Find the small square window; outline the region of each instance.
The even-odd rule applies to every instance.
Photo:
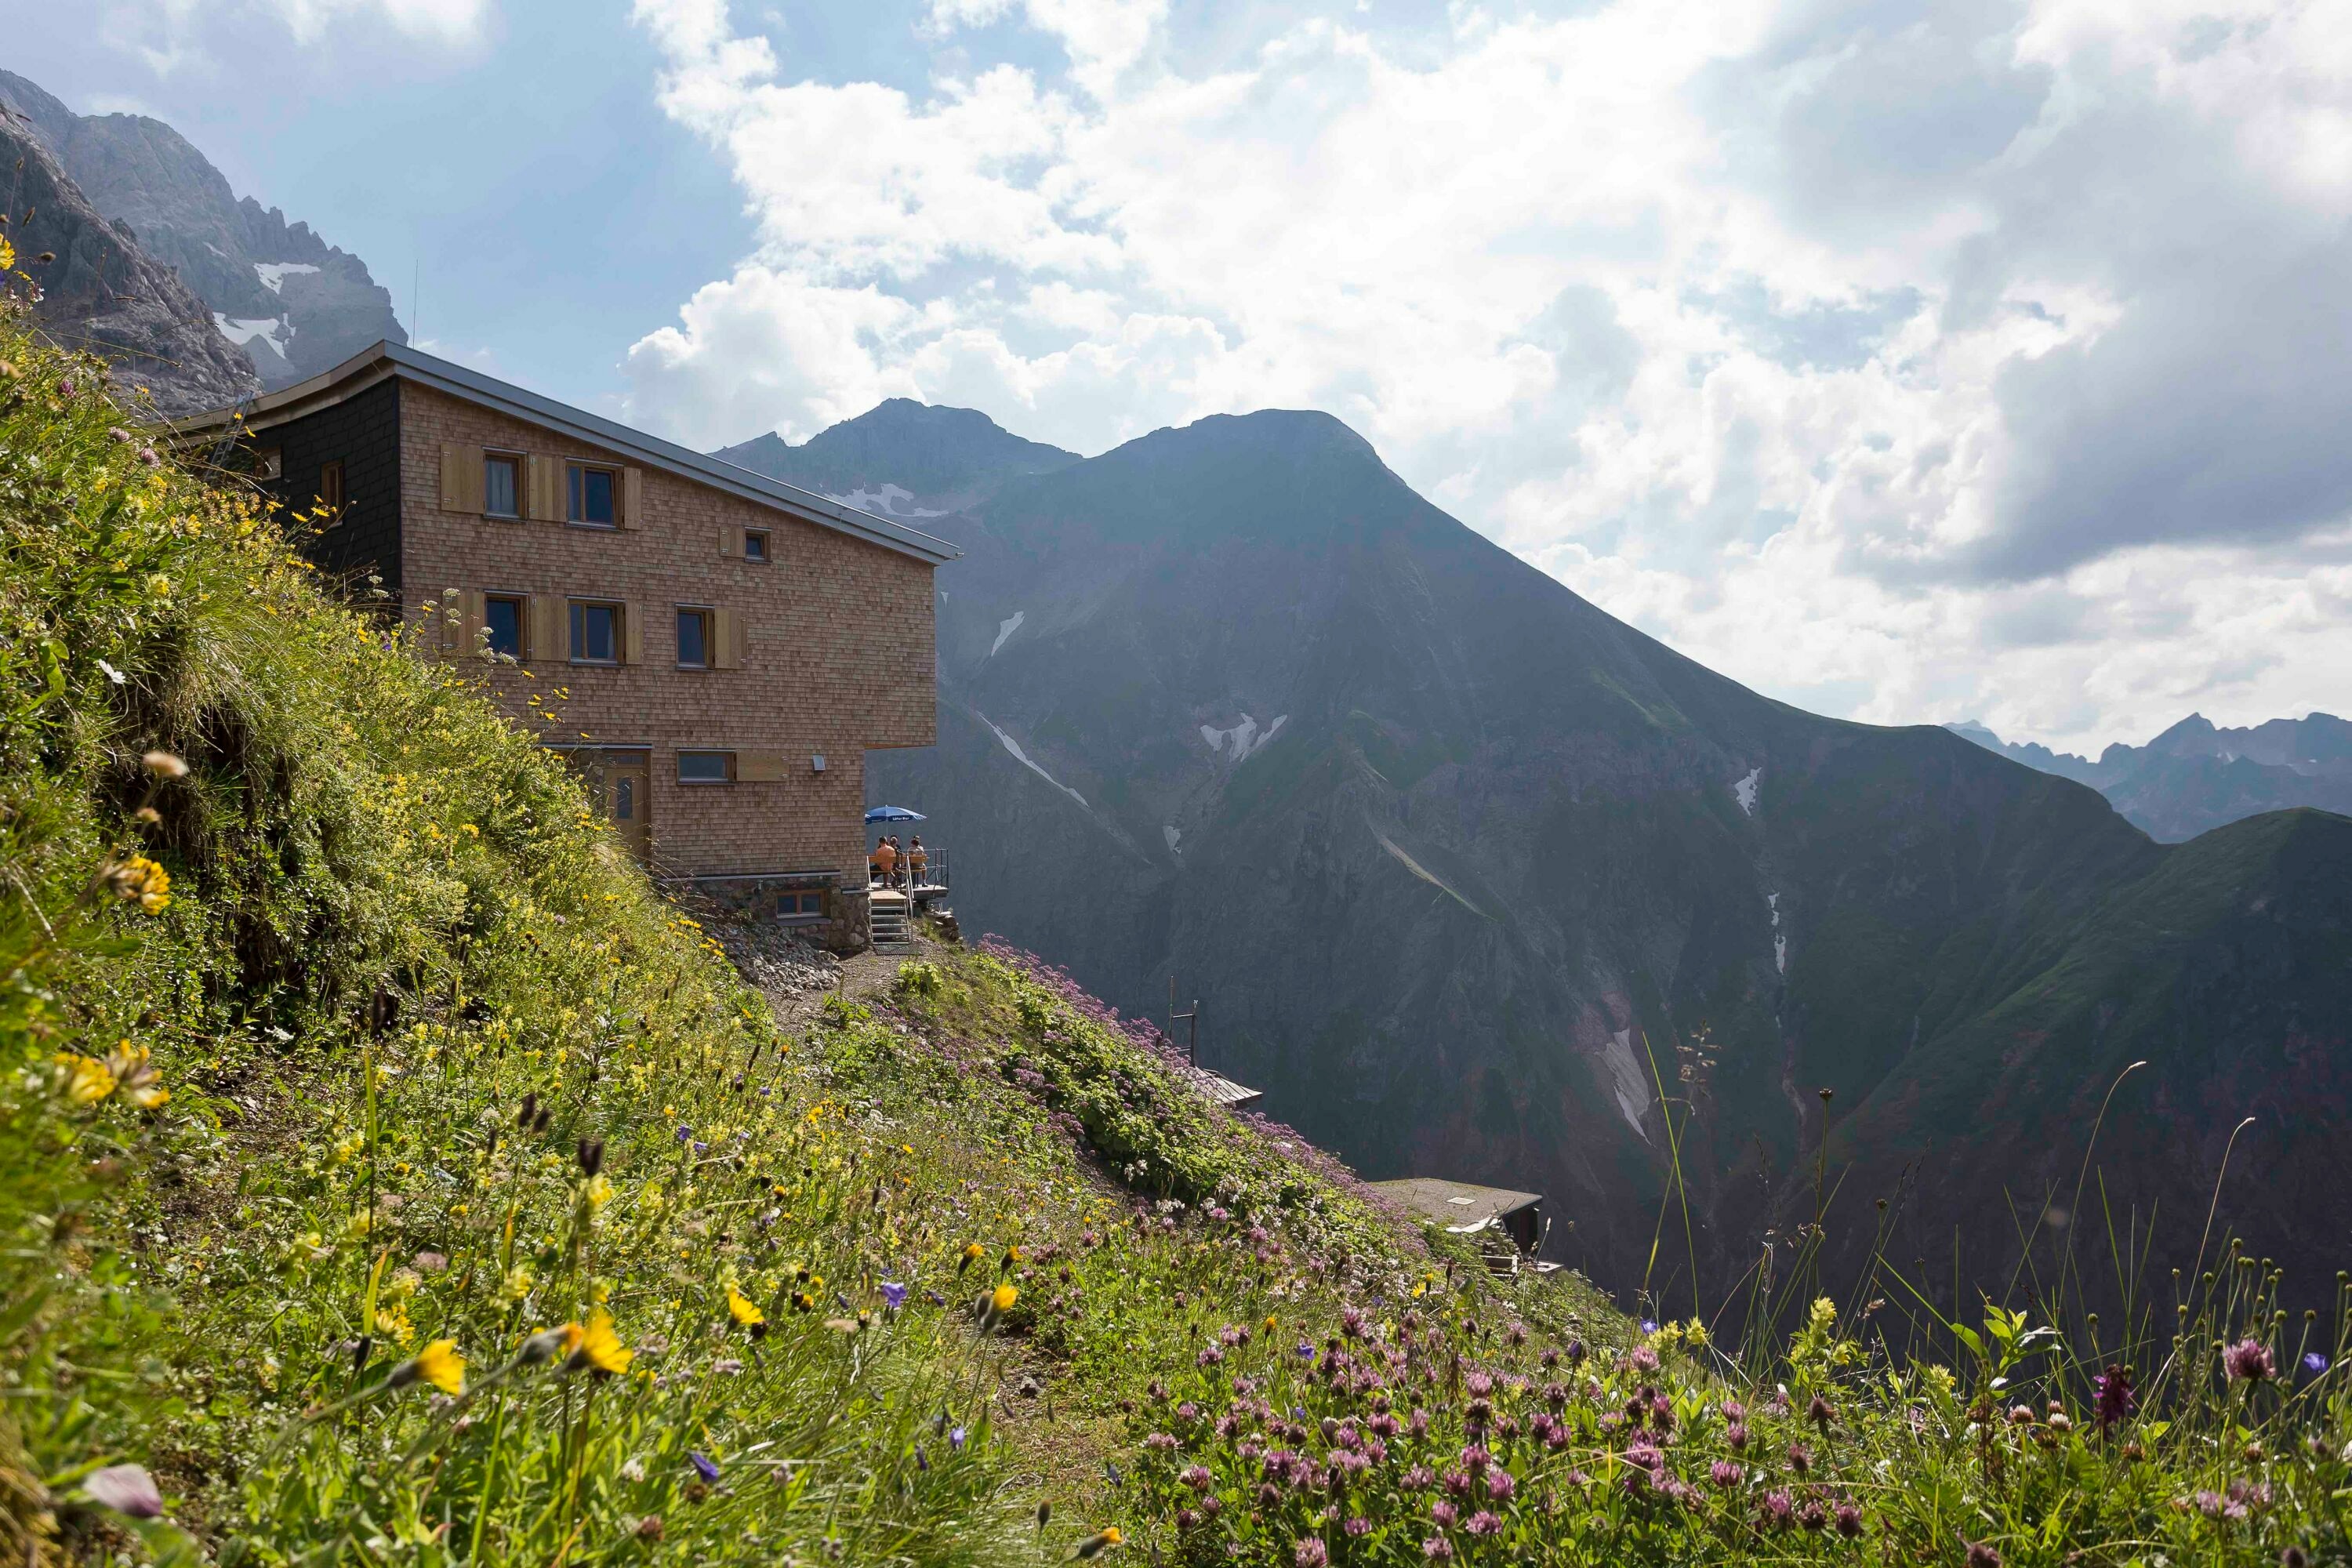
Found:
[[[789,920],[803,920],[822,917],[824,913],[824,896],[821,890],[783,891],[777,898],[776,913],[779,918]]]
[[[568,519],[571,522],[591,526],[612,527],[616,525],[615,499],[616,477],[611,469],[572,465],[568,468],[569,496]]]
[[[574,601],[570,606],[570,630],[571,659],[575,662],[613,664],[618,662],[622,635],[622,609],[619,605]]]
[[[682,784],[725,784],[732,781],[734,758],[730,752],[679,752],[677,779]]]
[[[323,525],[331,527],[341,521],[344,505],[344,465],[340,459],[321,464],[317,500],[318,510],[324,515],[320,520]]]
[[[485,599],[484,615],[487,650],[491,653],[519,661],[523,658],[524,604],[521,598],[510,596],[491,596]]]
[[[752,562],[766,562],[769,558],[769,533],[762,530],[747,530],[744,537],[743,556],[745,560]]]
[[[511,455],[491,454],[485,457],[484,511],[486,515],[503,518],[520,517],[519,504],[520,459]]]
[[[699,609],[679,609],[677,615],[677,662],[681,668],[709,668],[711,640],[711,616],[709,611]]]

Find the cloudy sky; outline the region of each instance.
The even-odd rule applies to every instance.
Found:
[[[171,120],[248,191],[366,257],[435,349],[706,447],[776,427],[795,440],[895,394],[980,407],[1019,433],[1092,453],[1159,426],[1270,405],[1328,409],[1437,502],[1608,609],[1762,690],[1825,712],[1887,722],[1981,717],[2003,733],[2080,748],[2144,738],[2193,709],[2231,723],[2352,703],[2352,0],[1597,0],[1556,5],[1344,0],[96,0],[97,24],[6,0],[26,17],[0,58],[82,109],[137,108]]]

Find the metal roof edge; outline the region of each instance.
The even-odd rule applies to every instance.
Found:
[[[646,463],[938,565],[961,558],[961,552],[949,542],[701,453],[402,344],[381,341],[330,370],[243,404],[170,421],[166,426],[174,436],[194,436],[232,423],[241,414],[246,428],[258,428],[310,412],[309,405],[382,363],[394,375],[641,460]]]

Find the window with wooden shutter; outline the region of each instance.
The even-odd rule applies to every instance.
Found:
[[[488,654],[519,662],[527,656],[530,599],[514,595],[485,595],[482,618],[486,633],[484,647]]]
[[[742,557],[743,531],[730,527],[720,529],[719,536],[719,552],[721,556],[727,558],[739,558]]]
[[[565,467],[562,458],[542,455],[531,455],[528,460],[528,517],[533,521],[562,522],[566,521]]]
[[[739,782],[777,782],[788,777],[786,753],[772,751],[740,751],[736,753],[736,776]]]
[[[446,444],[441,447],[440,502],[442,510],[480,515],[484,510],[485,453],[481,447]]]
[[[624,606],[623,615],[621,662],[633,665],[643,663],[642,616],[638,605],[632,604]]]
[[[557,662],[569,658],[566,619],[566,601],[559,595],[530,595],[528,604],[525,658],[534,661]]]
[[[634,467],[623,468],[622,502],[619,510],[618,526],[625,530],[635,530],[641,527],[644,500],[643,469]]]
[[[711,632],[710,668],[720,669],[736,669],[741,668],[745,645],[743,617],[739,611],[719,609],[711,612]]]
[[[475,649],[478,628],[482,626],[486,595],[478,591],[457,591],[445,595],[427,608],[434,620],[434,644],[445,654],[462,658]]]

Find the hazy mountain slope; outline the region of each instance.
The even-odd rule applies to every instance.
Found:
[[[2096,762],[2032,744],[2009,743],[1975,721],[1948,725],[1955,732],[2027,765],[2086,783],[2100,790],[2131,820],[2160,841],[2178,842],[2261,813],[2310,805],[2338,813],[2352,812],[2352,724],[2326,713],[2314,713],[2300,721],[2276,720],[2249,728],[2221,729],[2194,713],[2141,747],[2110,744]]]
[[[161,121],[128,114],[82,116],[22,77],[0,70],[0,100],[26,117],[97,210],[133,231],[145,252],[171,268],[213,313],[218,331],[250,360],[264,384],[274,389],[327,369],[378,340],[407,341],[388,296],[358,258],[327,244],[303,223],[288,223],[283,212],[236,195],[224,176],[184,137]]]
[[[772,432],[716,452],[717,458],[885,515],[913,517],[950,510],[975,499],[983,489],[1006,477],[1051,471],[1078,460],[1076,454],[1013,436],[977,411],[940,407],[899,398],[887,400],[859,418],[837,425],[795,447]]]
[[[95,211],[39,137],[0,111],[0,166],[8,181],[6,237],[16,252],[16,269],[41,291],[33,320],[58,342],[100,354],[112,363],[122,395],[142,385],[150,389],[160,412],[176,414],[231,404],[259,390],[245,356],[213,331],[207,310],[171,269],[143,253],[129,232]],[[23,288],[13,276],[0,287]]]
[[[1694,1193],[1699,1268],[1719,1282],[1746,1266],[1766,1225],[1809,1216],[1823,1086],[1869,1173],[1967,1136],[1983,1180],[2032,1185],[2080,1155],[2076,1063],[2080,1017],[2100,1018],[2099,1047],[2162,1054],[2176,1147],[2198,1149],[2247,1096],[2211,1060],[2279,1050],[2278,1015],[2245,975],[2196,970],[2200,1043],[2184,1047],[2175,969],[2119,967],[2105,931],[2162,921],[2141,906],[2179,880],[2208,930],[2228,904],[2207,850],[2178,862],[2085,788],[2016,766],[1937,728],[1886,731],[1820,719],[1756,696],[1620,624],[1421,500],[1343,426],[1318,415],[1266,413],[1161,432],[1050,474],[1005,479],[981,503],[926,523],[969,552],[940,576],[941,743],[872,759],[875,795],[928,811],[927,838],[951,850],[961,914],[1045,952],[1130,1010],[1161,1010],[1170,968],[1202,1003],[1206,1059],[1269,1090],[1271,1110],[1378,1173],[1437,1173],[1544,1190],[1576,1228],[1551,1246],[1619,1286],[1639,1279],[1669,1160],[1659,1085],[1694,1106],[1682,1156]],[[1905,1221],[1949,1238],[1957,1224],[1987,1269],[2016,1251],[2006,1206],[1940,1183],[1919,1189]],[[1972,1120],[1962,1102],[2017,1080],[2040,1087],[2044,1115]],[[2231,1210],[2294,1239],[2309,1235],[2267,1196],[2293,1185],[2284,1170]],[[2322,974],[2330,935],[2296,915],[2275,932],[2294,963]],[[2344,1000],[2315,982],[2305,1026],[2340,1038]],[[2320,847],[2344,843],[2352,823],[2315,816],[2305,829]]]

